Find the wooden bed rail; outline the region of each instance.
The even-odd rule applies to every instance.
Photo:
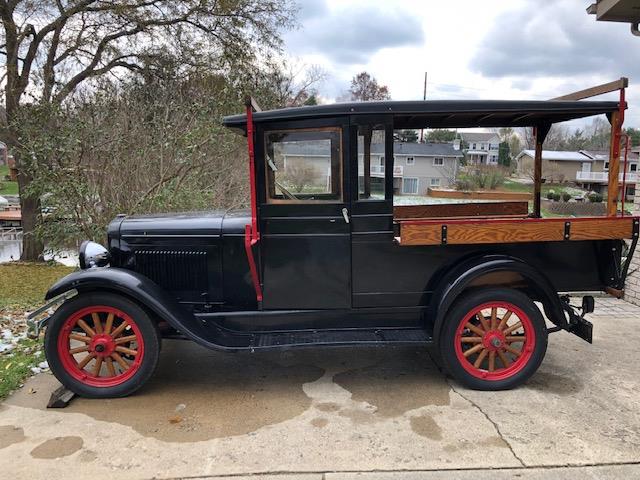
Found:
[[[477,220],[471,219],[411,220],[400,221],[400,235],[397,240],[401,246],[458,244],[492,244],[507,243],[622,239],[632,239],[638,237],[640,217],[589,217],[567,218],[524,218],[512,219],[506,218]]]
[[[518,216],[523,217],[528,215],[528,201],[503,201],[501,202],[450,203],[440,204],[408,205],[404,205],[394,206],[394,220],[421,219],[449,217],[465,217]]]

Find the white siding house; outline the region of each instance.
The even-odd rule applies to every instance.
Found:
[[[459,134],[465,144],[467,161],[469,164],[480,165],[484,164],[491,165],[498,165],[499,147],[500,139],[498,135],[493,133],[487,133],[465,132]]]

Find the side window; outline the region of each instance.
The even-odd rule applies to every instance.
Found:
[[[385,196],[385,167],[384,163],[385,145],[385,129],[384,125],[363,125],[358,127],[358,137],[357,141],[358,155],[358,200],[384,200]]]
[[[265,162],[267,197],[267,203],[342,202],[342,157],[341,130],[337,128],[270,131],[265,133]]]

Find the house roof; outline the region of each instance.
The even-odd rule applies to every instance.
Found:
[[[492,139],[499,136],[495,133],[475,132],[460,132],[461,137],[468,143],[471,142],[487,142]]]
[[[460,150],[455,150],[452,144],[448,143],[423,143],[401,142],[394,142],[394,155],[436,156],[462,157],[463,155]],[[372,144],[372,153],[384,153],[384,144]]]
[[[443,128],[527,126],[534,126],[560,122],[616,111],[619,107],[618,102],[610,101],[527,101],[493,100],[430,100],[428,101],[394,101],[356,102],[297,107],[257,112],[253,116],[255,123],[343,117],[366,115],[377,115],[392,116],[396,129],[419,128]],[[223,125],[245,131],[246,127],[246,114],[223,117]]]
[[[590,156],[582,152],[576,151],[564,151],[542,150],[542,160],[561,161],[566,161],[587,162],[595,160]],[[519,158],[525,155],[532,157],[536,154],[534,150],[524,150],[516,157]]]
[[[586,150],[574,151],[561,151],[543,150],[542,155],[543,160],[558,161],[574,161],[578,162],[601,161],[609,161],[609,151]],[[637,153],[633,152],[629,152],[627,160],[631,162],[637,162],[639,157]],[[533,158],[535,153],[535,150],[524,150],[515,158],[519,159],[522,155],[527,155]],[[623,160],[624,152],[621,155],[621,160]]]
[[[394,142],[394,155],[458,157],[462,157],[462,151],[454,149],[452,144],[446,143],[424,143]],[[319,141],[307,141],[303,145],[298,142],[287,142],[282,145],[283,153],[287,155],[305,155],[328,156],[328,145],[321,140]],[[385,147],[383,143],[372,143],[371,148],[371,153],[378,155],[384,155]]]

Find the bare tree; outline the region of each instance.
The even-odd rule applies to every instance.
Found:
[[[287,184],[291,185],[296,193],[301,193],[306,187],[315,186],[314,183],[319,177],[313,166],[300,160],[291,162],[287,167],[285,173],[285,180]]]
[[[261,99],[261,105],[271,108],[277,108],[301,106],[308,102],[312,97],[316,97],[318,93],[317,88],[328,76],[327,72],[321,67],[317,65],[313,65],[309,66],[304,64],[295,65],[286,61],[281,61],[270,66],[263,77],[265,89],[272,94],[270,98]]]
[[[256,51],[276,49],[281,45],[279,29],[290,26],[295,9],[288,0],[233,0],[224,2],[200,0],[0,0],[0,16],[3,26],[0,50],[6,59],[3,72],[6,115],[4,139],[16,158],[24,229],[23,260],[36,260],[44,247],[34,234],[40,207],[39,196],[32,193],[29,187],[35,174],[28,166],[29,157],[21,149],[18,119],[22,108],[32,103],[60,105],[83,86],[91,89],[95,80],[104,75],[122,75],[126,72],[140,72],[151,59],[159,54],[170,54],[181,59],[183,65],[200,65],[204,63],[223,69],[250,64],[254,60]]]
[[[363,101],[386,100],[391,99],[388,86],[378,84],[377,80],[365,71],[358,74],[352,78],[351,85],[349,91],[352,101]]]

